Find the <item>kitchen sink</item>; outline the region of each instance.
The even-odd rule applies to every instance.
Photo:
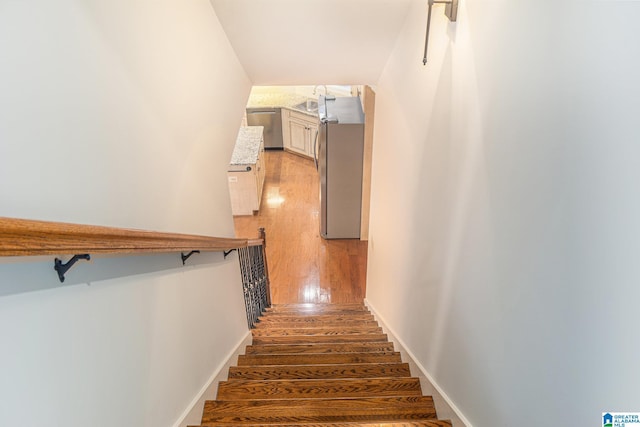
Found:
[[[297,104],[293,107],[293,108],[304,111],[315,113],[318,111],[318,102],[315,100],[307,100],[307,101]]]

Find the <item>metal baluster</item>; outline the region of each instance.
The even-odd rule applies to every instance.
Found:
[[[260,298],[260,294],[259,290],[260,286],[260,281],[259,266],[257,258],[257,253],[259,249],[259,246],[253,246],[252,249],[253,256],[252,257],[252,262],[254,269],[254,296],[255,300],[254,313],[254,323],[256,323],[259,317],[262,313],[262,306]]]
[[[250,328],[253,328],[254,323],[253,310],[254,303],[253,290],[253,277],[251,257],[250,248],[245,248],[245,258],[244,260],[246,265],[247,277],[246,287],[247,291],[247,318]]]
[[[254,274],[254,296],[255,300],[254,313],[254,322],[257,322],[258,318],[262,313],[262,305],[260,295],[260,275],[258,259],[257,254],[258,254],[259,246],[255,246],[251,248],[252,250],[252,262]]]
[[[257,263],[259,274],[259,287],[260,309],[260,313],[262,313],[266,307],[265,277],[264,271],[264,267],[262,250],[262,246],[256,248],[256,253]]]
[[[249,304],[247,308],[247,315],[252,327],[253,327],[253,307],[254,303],[253,292],[253,280],[251,260],[251,248],[247,248],[248,259],[247,260],[248,264],[247,266],[249,273],[248,289],[249,297]]]
[[[263,245],[241,248],[237,251],[239,260],[243,287],[243,293],[248,324],[250,328],[253,328],[266,308],[271,306],[268,269],[266,260],[265,241],[264,229],[260,229],[261,237],[263,241]]]
[[[240,265],[242,280],[243,291],[243,295],[245,303],[245,307],[248,307],[250,303],[249,301],[248,282],[249,281],[248,274],[248,264],[246,260],[246,248],[241,248],[237,251]],[[248,313],[247,314],[247,319],[248,325],[251,329],[252,325]]]

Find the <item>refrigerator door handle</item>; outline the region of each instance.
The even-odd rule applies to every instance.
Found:
[[[316,168],[317,172],[319,168],[318,164],[317,151],[319,129],[316,129],[314,141],[314,160]]]

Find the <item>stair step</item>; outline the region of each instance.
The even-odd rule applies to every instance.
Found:
[[[365,379],[340,379],[318,380],[282,380],[262,381],[252,380],[219,382],[217,400],[246,400],[295,398],[299,399],[324,397],[339,398],[345,397],[390,396],[421,396],[420,382],[418,378],[369,378]]]
[[[382,328],[376,325],[372,326],[358,326],[349,325],[345,326],[325,327],[282,328],[273,327],[262,329],[253,329],[251,334],[255,337],[260,336],[327,336],[342,335],[365,334],[369,334],[382,333]]]
[[[335,353],[348,353],[369,352],[373,353],[380,352],[387,352],[394,351],[394,347],[393,343],[386,343],[374,342],[370,343],[364,342],[362,343],[339,343],[317,344],[301,344],[279,345],[250,345],[245,347],[245,354],[312,354]]]
[[[375,320],[374,316],[369,313],[356,313],[340,315],[332,314],[320,314],[294,315],[286,313],[269,312],[268,314],[259,317],[259,323],[276,323],[281,322],[306,324],[327,321],[341,321],[350,320],[354,321],[363,320],[365,321],[370,320]]]
[[[252,342],[254,345],[277,344],[298,344],[321,343],[345,343],[349,342],[353,343],[358,342],[388,342],[387,334],[377,333],[372,333],[370,334],[359,334],[337,335],[305,335],[283,336],[254,336]]]
[[[314,305],[275,305],[264,310],[266,314],[277,313],[286,313],[296,315],[330,314],[370,314],[369,309],[362,305]]]
[[[321,316],[325,317],[330,315],[344,317],[353,317],[370,316],[373,314],[367,309],[332,309],[334,310],[326,309],[307,309],[309,310],[301,309],[300,310],[294,309],[282,309],[273,311],[267,308],[259,317],[267,317],[280,318],[298,316],[304,318],[313,318]]]
[[[324,303],[287,303],[283,304],[274,304],[265,310],[273,311],[284,310],[312,310],[319,311],[326,310],[324,311],[349,310],[358,309],[363,310],[367,310],[367,307],[362,303],[344,303],[340,304]]]
[[[309,365],[332,364],[376,363],[398,363],[402,362],[400,352],[390,352],[388,353],[350,353],[328,354],[291,354],[279,355],[239,355],[237,366],[243,366],[276,365]]]
[[[279,425],[285,422],[301,423],[306,422],[374,421],[393,421],[419,419],[432,419],[437,417],[432,397],[414,396],[405,397],[385,397],[334,399],[289,399],[242,401],[205,401],[202,423],[216,422],[235,423],[239,425],[250,423],[259,423]]]
[[[375,421],[368,422],[364,421],[358,422],[338,422],[316,423],[278,423],[277,425],[285,427],[451,427],[452,425],[451,421],[447,420],[440,420],[429,419],[425,420],[404,420],[395,422],[391,421],[385,421],[381,422]],[[238,425],[234,423],[227,423],[211,422],[204,425],[210,427],[233,427]],[[262,427],[266,425],[263,423],[256,424],[241,424],[245,427]],[[188,426],[191,427],[200,427],[198,426]]]
[[[352,319],[348,317],[340,317],[339,319],[329,320],[328,319],[305,322],[295,321],[287,321],[283,320],[277,321],[273,320],[269,321],[261,321],[255,324],[255,329],[280,328],[299,328],[322,327],[362,326],[375,327],[379,325],[375,319]]]
[[[320,319],[332,316],[351,318],[357,319],[362,318],[368,318],[374,316],[368,310],[350,309],[345,309],[341,310],[291,310],[269,311],[266,310],[258,317],[268,319],[266,318],[281,319],[295,317],[301,317],[299,321],[303,321],[302,319]]]
[[[236,366],[230,367],[228,377],[230,381],[238,379],[255,380],[300,379],[359,378],[409,377],[411,376],[408,363],[393,363],[391,364],[354,364],[332,365],[293,365],[271,366],[246,366],[240,367]]]

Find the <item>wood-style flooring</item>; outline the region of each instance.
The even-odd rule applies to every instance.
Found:
[[[282,151],[265,151],[266,175],[261,208],[258,214],[234,217],[236,237],[256,237],[258,228],[265,227],[267,238],[267,255],[271,286],[272,302],[276,304],[297,303],[361,303],[365,297],[367,250],[367,242],[355,239],[327,240],[321,238],[319,232],[319,180],[313,160]]]

